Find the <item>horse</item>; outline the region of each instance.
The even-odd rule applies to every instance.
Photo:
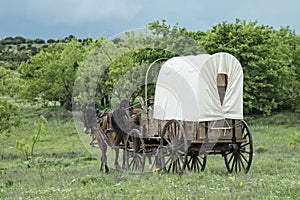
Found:
[[[121,168],[118,161],[119,157],[119,148],[123,145],[125,149],[128,141],[128,134],[132,129],[136,130],[139,129],[140,119],[140,113],[139,109],[130,109],[130,102],[127,98],[120,103],[119,107],[112,112],[105,113],[97,115],[94,108],[88,108],[83,111],[85,130],[87,134],[89,129],[95,137],[91,143],[91,145],[94,144],[94,140],[96,140],[99,147],[102,152],[101,161],[100,171],[102,171],[104,165],[106,174],[109,171],[107,165],[107,156],[106,158],[107,145],[111,146],[115,151],[115,160],[114,164],[116,169]],[[123,152],[123,163],[122,168],[125,168],[126,155]]]
[[[128,137],[127,132],[131,131],[130,130],[131,122],[130,116],[122,109],[118,109],[108,113],[104,113],[102,117],[98,119],[98,128],[101,129],[105,137],[108,141],[107,143],[115,150],[115,159],[114,164],[116,169],[120,169],[121,168],[118,161],[119,159],[119,150],[123,144],[124,148]],[[125,156],[123,153],[123,164],[122,168],[125,168]]]
[[[100,171],[103,171],[103,169],[105,173],[108,173],[109,169],[107,163],[107,158],[106,154],[107,148],[107,143],[105,140],[104,135],[101,129],[97,128],[96,112],[94,108],[92,107],[84,106],[81,111],[83,112],[84,132],[86,133],[90,133],[94,135],[96,140],[99,147],[102,152],[101,159]],[[104,170],[103,168],[104,165]]]

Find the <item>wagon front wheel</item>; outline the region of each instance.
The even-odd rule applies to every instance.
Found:
[[[142,172],[144,171],[145,159],[145,154],[144,141],[138,131],[133,130],[128,136],[128,138],[126,147],[125,151],[126,153],[126,157],[127,163],[126,161],[127,168],[126,166],[127,170],[128,170],[132,172]]]
[[[175,173],[182,173],[187,159],[187,150],[188,148],[186,136],[183,128],[179,121],[175,120],[171,120],[166,123],[166,124],[163,129],[160,145],[158,150],[160,162],[162,168],[164,172]]]
[[[252,135],[246,122],[242,120],[242,142],[238,142],[236,143],[230,144],[228,149],[224,154],[224,158],[225,162],[228,172],[239,172],[243,170],[246,174],[248,172],[251,166],[253,154],[253,144]]]

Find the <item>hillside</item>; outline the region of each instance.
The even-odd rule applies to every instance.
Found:
[[[6,67],[13,70],[16,70],[21,62],[29,60],[30,58],[40,52],[41,50],[46,49],[51,45],[54,45],[58,43],[67,43],[73,39],[77,39],[76,38],[76,37],[72,35],[70,35],[66,37],[61,39],[49,39],[45,40],[40,38],[32,39],[24,38],[20,36],[12,37],[7,37],[0,40],[0,64],[5,62]],[[89,38],[85,38],[87,39],[78,39],[77,40],[83,44],[86,43]]]

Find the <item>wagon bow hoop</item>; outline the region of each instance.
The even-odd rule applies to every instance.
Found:
[[[147,117],[147,126],[146,124],[147,129],[149,126],[149,119],[148,104],[147,100],[148,98],[147,94],[148,86],[147,88],[148,82],[148,76],[149,72],[152,67],[156,62],[164,60],[168,60],[170,58],[159,58],[157,59],[150,64],[146,72],[145,79],[145,106]]]

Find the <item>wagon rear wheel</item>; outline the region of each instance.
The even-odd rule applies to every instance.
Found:
[[[126,155],[126,168],[128,171],[135,172],[142,172],[144,171],[145,159],[145,154],[144,141],[140,134],[138,130],[134,131],[134,129],[128,136],[127,144],[125,149]]]
[[[206,164],[207,156],[203,154],[204,155],[202,155],[197,152],[192,152],[190,153],[189,153],[187,161],[187,167],[189,171],[197,172],[204,171]]]
[[[230,144],[228,149],[224,154],[224,158],[227,169],[230,173],[234,171],[239,172],[243,170],[246,174],[248,172],[251,166],[253,154],[253,144],[252,135],[246,122],[242,120],[242,134],[243,142]]]
[[[186,165],[187,154],[187,150],[188,148],[186,136],[184,130],[182,126],[178,121],[174,120],[169,120],[166,124],[163,129],[160,146],[158,150],[160,162],[162,168],[165,172],[176,173],[181,173],[184,169],[185,163]]]

